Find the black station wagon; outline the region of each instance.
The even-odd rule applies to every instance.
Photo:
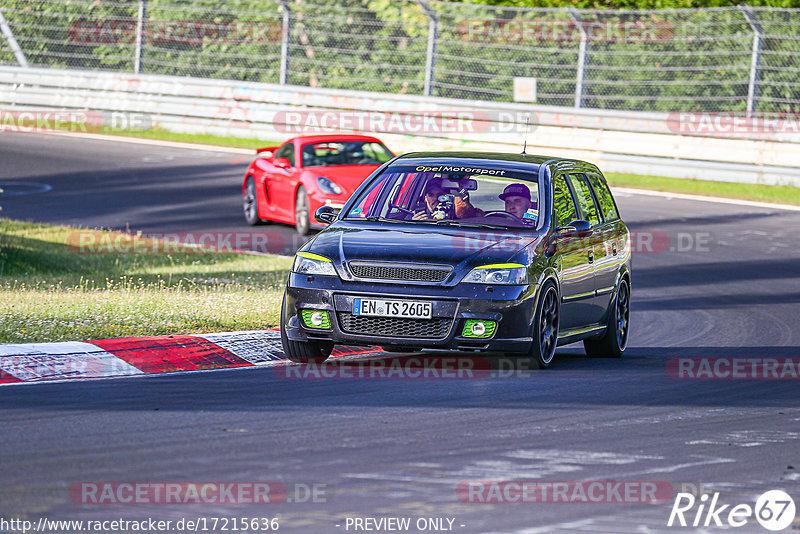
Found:
[[[629,330],[631,267],[630,237],[604,177],[595,165],[577,160],[513,154],[455,152],[451,153],[412,153],[394,158],[380,167],[357,189],[339,212],[324,206],[317,211],[316,219],[330,224],[297,252],[282,303],[281,330],[283,349],[289,359],[301,363],[320,362],[328,358],[334,344],[377,345],[392,353],[428,349],[514,353],[529,357],[531,367],[545,368],[551,364],[557,346],[582,340],[589,356],[621,357],[626,347]]]

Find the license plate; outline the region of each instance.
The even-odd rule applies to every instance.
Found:
[[[427,302],[400,300],[367,299],[355,298],[353,302],[353,314],[356,315],[390,317],[407,318],[417,318],[428,319],[432,317],[432,302]]]

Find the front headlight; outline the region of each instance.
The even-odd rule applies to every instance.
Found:
[[[337,276],[336,271],[330,259],[316,254],[305,252],[298,252],[295,257],[292,269],[294,273],[310,275]]]
[[[340,186],[331,180],[327,178],[323,177],[318,177],[317,182],[319,187],[324,193],[331,194],[341,194],[342,190]]]
[[[527,268],[520,264],[508,263],[510,264],[499,264],[487,265],[474,268],[462,281],[466,283],[497,284],[512,285],[528,284]]]

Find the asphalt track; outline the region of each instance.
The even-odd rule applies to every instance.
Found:
[[[640,250],[634,254],[632,329],[628,352],[622,360],[589,360],[576,345],[560,349],[552,369],[528,375],[473,379],[287,379],[269,368],[0,388],[0,517],[106,519],[122,518],[281,517],[281,532],[345,532],[346,517],[453,517],[453,532],[677,532],[703,529],[666,527],[672,501],[660,504],[570,503],[489,504],[460,502],[455,493],[460,482],[480,480],[583,481],[667,481],[679,490],[689,484],[719,491],[721,503],[751,503],[765,490],[784,489],[800,504],[800,390],[798,380],[676,379],[667,374],[668,361],[681,357],[800,357],[799,213],[675,199],[617,195],[622,216],[640,236]],[[51,191],[3,198],[3,216],[41,221],[158,231],[242,230],[238,187],[247,158],[218,153],[26,134],[0,137],[0,182],[32,182],[51,185]],[[71,502],[67,488],[82,481],[235,481],[325,485],[325,502],[260,505],[84,505]],[[734,532],[766,532],[754,520]]]
[[[221,236],[220,241],[238,232],[246,236],[253,229],[244,223],[241,205],[241,185],[244,174],[254,156],[220,151],[180,149],[55,135],[4,134],[0,132],[0,185],[6,192],[0,199],[4,218],[87,227],[100,227],[134,232],[139,231],[156,237],[177,234],[183,239],[200,240],[203,235]],[[290,254],[305,242],[289,225],[269,224],[256,229],[267,238],[257,242],[261,251]],[[39,193],[48,187],[47,195]]]

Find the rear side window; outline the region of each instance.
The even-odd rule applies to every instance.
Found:
[[[288,159],[293,168],[295,164],[295,160],[294,147],[293,143],[288,143],[282,147],[278,149],[274,156],[275,159],[282,157],[284,157]]]
[[[593,226],[599,224],[600,220],[597,207],[593,198],[591,190],[585,176],[581,174],[569,174],[568,179],[574,190],[581,218],[590,222]]]
[[[573,221],[578,219],[576,210],[569,188],[563,175],[558,175],[553,179],[554,187],[554,207],[556,226],[564,226]]]
[[[605,181],[599,175],[588,175],[588,179],[595,193],[595,195],[599,203],[606,221],[618,219],[619,217],[617,209],[612,195]]]

